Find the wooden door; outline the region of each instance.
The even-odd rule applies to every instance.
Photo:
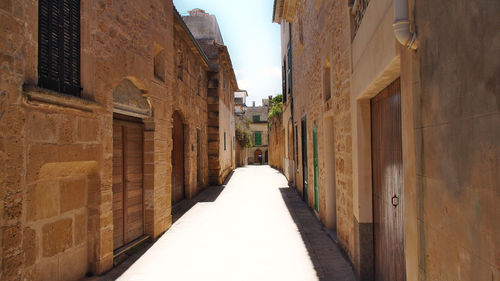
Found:
[[[375,280],[392,280],[397,281],[406,280],[404,246],[404,206],[402,156],[401,113],[401,98],[400,83],[399,78],[371,100],[372,140],[373,194],[374,236],[375,266]]]
[[[313,162],[314,184],[314,204],[315,210],[319,212],[319,165],[318,144],[318,137],[317,126],[313,126]]]
[[[113,122],[113,198],[114,250],[138,238],[144,234],[143,189],[143,124],[115,119]]]
[[[176,111],[173,115],[173,140],[172,163],[172,204],[176,204],[185,198],[184,177],[184,126],[181,118],[179,113]]]
[[[307,153],[307,124],[306,117],[303,117],[301,123],[302,145],[302,154],[303,186],[303,197],[305,202],[308,203],[308,171],[307,158],[308,160]]]

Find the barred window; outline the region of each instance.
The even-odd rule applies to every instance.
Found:
[[[80,81],[80,0],[39,0],[39,24],[38,47],[38,82],[40,87],[71,95],[80,96],[81,92]]]

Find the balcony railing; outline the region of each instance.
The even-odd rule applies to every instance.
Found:
[[[367,8],[370,1],[371,0],[355,0],[352,6],[352,14],[354,25],[353,39],[355,37],[358,30],[360,26],[365,13]]]

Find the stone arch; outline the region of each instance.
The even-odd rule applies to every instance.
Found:
[[[134,77],[125,77],[119,82],[113,90],[113,112],[125,115],[141,118],[146,118],[152,116],[152,107],[151,103],[148,98],[143,96],[148,92],[141,81]]]
[[[262,164],[262,157],[263,155],[262,150],[258,149],[254,151],[254,163],[257,163]],[[260,159],[259,161],[259,157],[260,155]]]

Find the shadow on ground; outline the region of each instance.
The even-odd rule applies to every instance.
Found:
[[[301,198],[297,190],[291,187],[280,187],[279,189],[290,214],[298,229],[305,245],[312,263],[320,280],[325,280],[354,281],[356,280],[352,266],[346,259],[338,245],[332,239],[316,217],[313,212]]]
[[[226,178],[222,186],[212,186],[202,189],[194,198],[183,200],[172,207],[172,225],[198,203],[203,202],[215,202],[233,175],[232,171]],[[92,276],[84,279],[81,281],[107,281],[116,280],[144,254],[156,242],[149,239],[149,241],[133,249],[126,253],[128,257],[122,262],[117,265],[107,273],[101,276]],[[156,239],[158,240],[163,234]]]

